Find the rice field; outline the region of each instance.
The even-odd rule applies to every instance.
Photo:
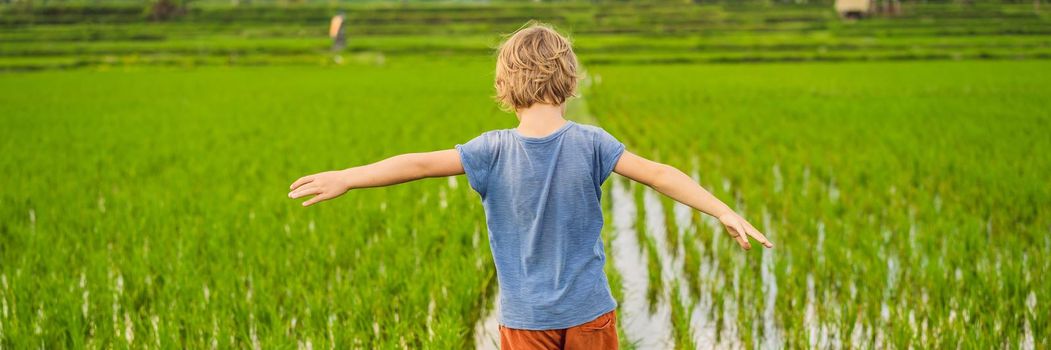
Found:
[[[489,61],[456,64],[415,64],[337,68],[261,68],[145,69],[8,74],[2,77],[4,191],[0,248],[0,343],[7,347],[316,347],[320,348],[469,347],[480,337],[496,287],[480,204],[462,178],[424,181],[394,188],[362,190],[316,208],[304,209],[284,198],[287,182],[302,173],[348,166],[403,152],[450,147],[488,129],[514,126],[488,99]],[[1048,89],[1047,62],[1002,62],[737,65],[593,66],[582,108],[571,115],[607,128],[635,151],[684,168],[709,189],[744,212],[779,244],[775,250],[744,252],[735,249],[713,221],[616,176],[607,185],[609,269],[620,306],[624,347],[663,348],[817,347],[821,348],[1046,347],[1048,323],[1049,220]]]
[[[488,100],[488,65],[441,65],[338,69],[298,68],[46,72],[0,76],[4,184],[0,246],[0,345],[5,348],[69,347],[110,348],[306,347],[329,348],[467,347],[470,328],[494,277],[480,205],[463,178],[432,180],[391,188],[358,191],[330,204],[306,210],[286,197],[288,183],[305,172],[353,165],[395,153],[447,147],[510,121]]]
[[[623,303],[627,337],[648,348],[783,348],[1039,348],[1047,346],[1049,285],[1046,281],[1051,249],[1051,195],[1049,123],[1047,62],[969,63],[880,63],[828,65],[706,66],[625,66],[592,68],[594,84],[587,99],[592,113],[638,153],[651,155],[687,170],[715,194],[734,203],[779,245],[776,249],[744,253],[734,248],[715,220],[695,214],[645,188],[616,179],[612,190],[614,264],[625,282]]]
[[[1051,259],[1051,67],[1047,15],[1019,5],[919,6],[903,17],[842,24],[826,8],[807,5],[777,8],[733,6],[541,4],[521,5],[368,4],[348,7],[350,18],[371,19],[369,27],[354,27],[346,52],[329,53],[323,31],[310,23],[327,19],[329,7],[309,3],[275,12],[266,2],[250,8],[202,2],[203,10],[171,23],[143,23],[130,4],[97,7],[60,3],[27,11],[0,4],[0,191],[0,348],[297,348],[301,349],[496,348],[497,284],[481,205],[463,177],[433,179],[387,188],[359,190],[309,209],[287,199],[287,185],[302,174],[357,165],[400,153],[450,148],[490,129],[515,127],[517,121],[492,102],[492,45],[523,18],[540,15],[572,33],[588,74],[580,97],[569,106],[568,118],[604,127],[638,154],[677,166],[743,214],[778,245],[772,250],[740,251],[715,221],[616,175],[604,185],[606,268],[618,306],[621,346],[626,349],[861,348],[1045,349],[1051,346]]]

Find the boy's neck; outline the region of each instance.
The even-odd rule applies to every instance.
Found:
[[[524,136],[531,137],[541,137],[549,135],[563,126],[567,121],[563,117],[565,109],[564,104],[560,105],[539,104],[539,103],[526,108],[517,110],[516,115],[520,122],[517,129],[518,133]]]

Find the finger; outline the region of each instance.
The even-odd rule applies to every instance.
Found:
[[[301,188],[294,191],[289,194],[290,198],[294,199],[302,197],[309,195],[319,194],[323,192],[320,187],[312,186],[306,186],[308,187]]]
[[[305,176],[296,180],[290,187],[290,191],[313,181],[313,176]]]
[[[737,234],[734,238],[743,249],[748,250],[751,248],[750,244],[748,241],[746,232],[743,225],[739,221],[733,226]]]
[[[761,243],[764,247],[769,248],[773,248],[773,243],[763,234],[759,231],[752,225],[746,222],[746,229],[748,230],[748,234],[754,238]]]
[[[321,201],[328,199],[326,196],[320,194],[302,203],[302,206],[306,207]]]

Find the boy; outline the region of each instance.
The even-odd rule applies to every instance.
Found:
[[[384,186],[430,177],[442,177],[466,174],[471,187],[480,195],[485,212],[501,296],[501,349],[574,348],[617,349],[615,303],[604,272],[605,254],[600,236],[603,220],[600,204],[601,186],[612,171],[647,185],[677,201],[718,218],[741,247],[750,250],[749,235],[769,249],[773,246],[758,230],[678,169],[645,159],[624,150],[624,145],[600,128],[578,124],[563,118],[566,100],[575,94],[578,76],[578,63],[569,41],[547,25],[534,24],[517,31],[499,47],[495,79],[496,97],[503,107],[516,113],[519,123],[517,128],[487,132],[453,149],[426,153],[404,154],[368,165],[306,176],[291,184],[290,198],[315,195],[302,204],[306,206],[341,195],[350,189]]]

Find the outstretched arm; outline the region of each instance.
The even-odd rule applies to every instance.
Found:
[[[318,202],[338,197],[351,189],[387,186],[430,177],[439,177],[459,175],[464,173],[459,154],[454,149],[422,153],[412,153],[395,156],[372,164],[341,170],[324,172],[303,177],[295,181],[290,187],[289,197],[293,199],[312,195],[316,195],[304,202],[302,206],[308,206]]]
[[[751,246],[746,236],[750,236],[768,248],[772,248],[773,244],[747,221],[677,168],[646,159],[625,151],[620,158],[614,169],[616,173],[646,185],[663,194],[679,202],[718,218],[742,248],[750,250]]]

